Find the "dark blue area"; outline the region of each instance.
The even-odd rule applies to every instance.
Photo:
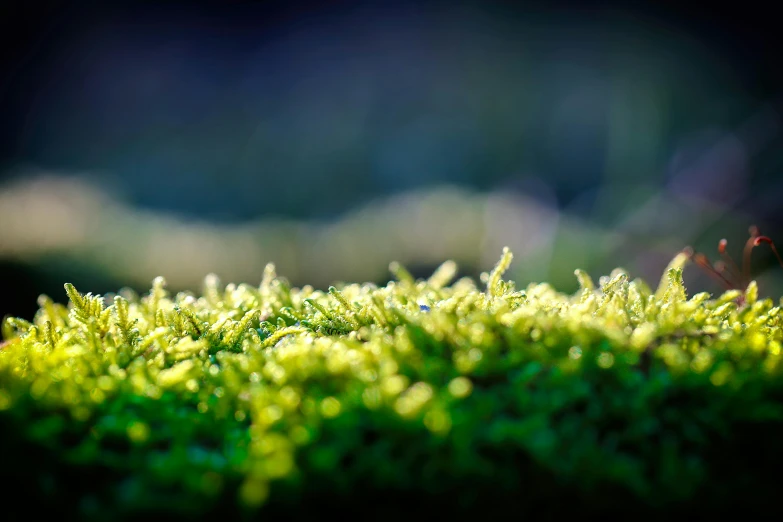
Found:
[[[773,95],[781,68],[766,63],[774,48],[759,24],[747,25],[750,8],[731,13],[738,25],[727,25],[720,9],[668,12],[655,4],[602,3],[599,9],[584,11],[579,3],[433,2],[326,2],[239,4],[229,7],[115,3],[72,9],[50,1],[45,9],[20,6],[2,19],[23,34],[3,50],[10,58],[0,90],[0,167],[31,166],[76,173],[108,185],[138,206],[215,220],[236,221],[271,215],[313,218],[335,216],[371,198],[416,188],[453,184],[484,190],[501,187],[511,190],[534,178],[549,183],[563,206],[608,181],[665,183],[669,161],[683,142],[707,126],[729,133]],[[761,153],[751,157],[758,187],[779,174],[780,154]],[[732,45],[732,36],[741,37],[742,46]]]

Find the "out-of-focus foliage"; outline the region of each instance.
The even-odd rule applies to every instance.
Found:
[[[442,515],[512,508],[518,516],[542,512],[587,516],[615,511],[630,516],[716,515],[729,508],[769,509],[781,461],[783,424],[780,306],[759,297],[756,284],[713,297],[704,292],[688,297],[682,279],[684,253],[673,259],[655,290],[619,269],[595,282],[577,269],[580,290],[569,296],[543,282],[520,289],[502,276],[512,260],[507,249],[493,271],[482,275],[482,287],[466,277],[453,282],[457,265],[447,261],[427,280],[416,280],[401,264],[391,264],[396,280],[385,286],[349,284],[323,292],[309,287],[293,288],[268,265],[260,286],[221,284],[213,275],[206,279],[202,295],[168,293],[161,277],[144,297],[125,290],[114,296],[83,295],[67,284],[68,308],[42,296],[34,320],[7,319],[2,326],[6,341],[0,350],[0,416],[4,473],[19,473],[14,491],[40,491],[35,503],[25,504],[25,495],[9,495],[9,509],[28,514],[45,504],[92,519],[135,517],[151,512],[225,519],[230,513],[306,515],[334,513],[415,517],[421,504],[397,502],[399,498],[417,499]]]
[[[775,179],[781,155],[771,141],[778,138],[779,115],[767,104],[777,93],[751,87],[759,78],[738,53],[751,53],[748,41],[738,47],[693,31],[674,13],[652,16],[643,9],[600,9],[588,14],[552,6],[513,3],[501,6],[475,1],[429,5],[404,0],[383,6],[332,5],[314,10],[291,7],[287,16],[276,19],[249,5],[198,9],[185,13],[152,4],[88,9],[84,13],[65,13],[69,18],[20,58],[20,69],[3,91],[0,104],[14,138],[11,155],[0,169],[31,165],[67,171],[101,182],[111,182],[141,208],[171,211],[210,221],[239,221],[269,214],[308,219],[334,216],[371,198],[442,184],[456,184],[481,190],[527,184],[536,177],[550,182],[561,203],[590,208],[591,191],[602,186],[677,185],[680,190],[729,204]]]
[[[107,292],[124,284],[141,292],[152,278],[162,274],[174,291],[197,288],[205,273],[215,273],[225,280],[258,281],[265,264],[271,261],[295,284],[323,288],[340,281],[383,282],[389,261],[396,258],[419,276],[430,272],[444,259],[454,259],[468,275],[477,275],[504,245],[509,245],[519,260],[512,269],[514,279],[542,280],[567,291],[574,290],[573,266],[580,266],[591,273],[608,273],[618,264],[645,279],[656,278],[673,253],[690,244],[702,251],[713,252],[715,233],[724,234],[733,241],[746,233],[749,216],[709,202],[692,199],[683,194],[649,187],[636,190],[604,187],[599,198],[607,203],[600,220],[566,212],[539,198],[510,191],[477,192],[451,186],[408,192],[373,200],[330,221],[263,218],[235,225],[184,219],[173,214],[141,210],[92,184],[62,177],[38,176],[0,187],[0,260],[37,268],[34,279],[42,294],[56,292],[64,279]],[[775,271],[760,276],[761,287],[770,294],[780,286]],[[17,301],[0,312],[20,315]],[[775,236],[775,229],[762,221],[758,224]],[[694,280],[699,288],[710,288],[705,280]]]

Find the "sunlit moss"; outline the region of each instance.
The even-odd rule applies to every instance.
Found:
[[[449,382],[448,386],[448,390],[454,397],[459,398],[463,398],[470,394],[472,387],[470,380],[464,377],[456,377]]]
[[[149,293],[140,297],[126,291],[110,299],[81,293],[66,284],[70,304],[66,308],[43,295],[33,321],[9,318],[1,326],[6,340],[0,351],[0,419],[11,423],[22,438],[56,450],[64,466],[104,465],[114,473],[105,485],[107,508],[132,512],[165,490],[171,505],[207,506],[222,494],[244,509],[257,510],[277,500],[278,483],[293,491],[343,495],[355,488],[383,491],[385,487],[444,488],[474,494],[480,477],[523,502],[536,499],[536,484],[520,482],[531,473],[547,473],[587,494],[596,483],[626,491],[642,501],[661,506],[710,489],[710,478],[723,470],[715,457],[720,441],[730,440],[733,426],[763,421],[783,434],[780,306],[759,297],[757,285],[713,297],[703,292],[688,298],[682,279],[683,258],[675,258],[655,291],[619,269],[595,283],[584,271],[575,272],[581,288],[572,296],[560,293],[545,283],[528,285],[523,291],[501,278],[513,256],[506,250],[494,270],[484,276],[484,291],[467,278],[455,281],[456,265],[448,261],[427,280],[416,280],[398,263],[391,267],[398,280],[385,286],[345,285],[325,291],[292,288],[268,266],[260,286],[222,285],[213,275],[206,279],[202,296],[168,293],[163,278],[156,278]]]

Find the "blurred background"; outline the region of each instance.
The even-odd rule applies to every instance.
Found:
[[[0,315],[31,317],[41,292],[64,302],[63,282],[71,281],[83,292],[103,293],[127,286],[143,292],[157,274],[166,277],[172,290],[199,290],[206,273],[215,272],[223,282],[258,283],[268,261],[295,285],[327,286],[338,281],[387,282],[389,261],[398,260],[423,277],[446,259],[456,259],[464,276],[491,269],[506,244],[516,253],[510,274],[520,287],[543,279],[570,293],[577,287],[573,269],[584,268],[596,279],[618,266],[655,284],[668,261],[687,244],[717,258],[717,241],[724,236],[737,260],[752,223],[783,246],[783,68],[778,20],[759,4],[669,8],[659,3],[630,2],[427,2],[105,3],[6,1],[0,8],[0,30],[3,40],[0,79]],[[752,260],[763,294],[778,297],[783,291],[783,271],[765,247]],[[717,292],[722,288],[693,266],[685,272],[689,290]]]

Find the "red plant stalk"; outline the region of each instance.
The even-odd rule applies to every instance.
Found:
[[[690,246],[683,250],[694,263],[719,282],[727,289],[737,289],[742,291],[746,290],[751,281],[750,271],[751,267],[751,256],[753,249],[763,243],[768,244],[782,267],[783,261],[774,243],[769,237],[760,235],[758,227],[754,225],[749,228],[750,236],[746,242],[743,250],[742,269],[738,266],[727,252],[727,239],[721,239],[718,244],[718,251],[722,259],[711,264],[707,256],[699,252],[695,252]]]

